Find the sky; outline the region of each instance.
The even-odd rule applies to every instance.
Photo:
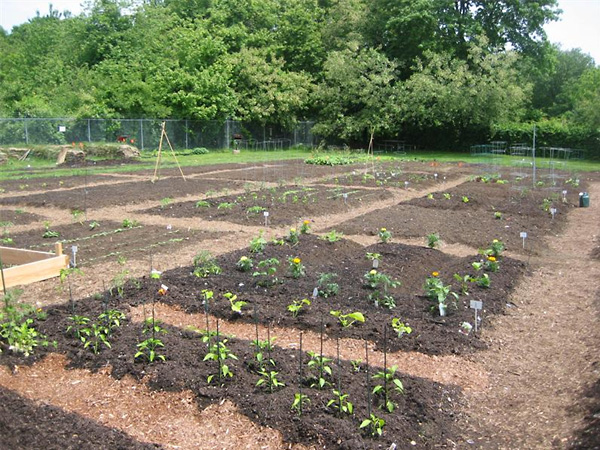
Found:
[[[600,65],[600,0],[559,0],[559,6],[563,11],[560,21],[546,25],[545,29],[551,42],[560,44],[563,50],[568,50],[574,48],[579,48],[593,57],[597,65]],[[67,10],[77,16],[82,10],[81,4],[85,0],[54,0],[50,2],[46,0],[0,0],[0,24],[6,31],[10,31],[13,26],[23,23],[36,16],[36,10],[42,15],[47,14],[51,2],[54,9],[60,12]]]

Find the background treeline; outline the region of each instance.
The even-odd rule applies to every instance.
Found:
[[[0,29],[0,113],[1,117],[152,118],[179,118],[220,121],[230,118],[261,124],[288,125],[300,119],[316,120],[316,132],[328,141],[366,146],[372,132],[376,138],[401,138],[424,147],[459,148],[493,139],[521,142],[530,140],[532,123],[537,123],[548,145],[585,147],[599,153],[600,103],[600,70],[589,56],[578,50],[564,51],[547,43],[542,25],[560,16],[555,1],[360,0],[92,0],[79,17],[53,10],[7,32]]]

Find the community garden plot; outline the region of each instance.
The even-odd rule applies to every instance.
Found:
[[[337,230],[350,235],[375,234],[382,223],[398,238],[409,239],[422,239],[425,243],[425,237],[430,234],[438,234],[443,243],[459,243],[474,248],[481,248],[492,237],[503,241],[511,252],[537,255],[545,248],[544,239],[549,235],[560,232],[565,223],[566,215],[569,211],[578,205],[578,192],[583,186],[576,188],[567,184],[559,188],[559,192],[552,192],[542,188],[530,188],[520,191],[511,189],[512,185],[500,183],[495,180],[484,182],[479,177],[455,187],[441,190],[386,208],[378,210],[376,215],[368,213],[351,219],[336,226]],[[524,243],[521,233],[526,233],[527,237]]]
[[[340,187],[330,187],[318,185],[290,185],[256,190],[248,190],[241,194],[208,198],[201,200],[174,203],[166,206],[139,211],[141,213],[158,215],[163,217],[186,218],[195,218],[230,222],[248,225],[263,226],[292,225],[298,223],[307,218],[342,212],[361,207],[384,199],[391,198],[392,194],[386,190],[352,189],[344,189]]]
[[[15,371],[16,375],[0,374],[4,388],[11,388],[11,378],[55,359],[50,353],[64,355],[69,366],[126,383],[156,391],[154,410],[160,410],[172,428],[177,428],[178,418],[170,415],[183,396],[189,396],[197,412],[230,403],[255,424],[280,431],[286,443],[335,448],[428,448],[466,444],[477,435],[461,427],[466,413],[460,386],[433,382],[434,376],[419,378],[408,374],[410,367],[395,366],[400,353],[412,352],[424,358],[472,357],[487,344],[475,328],[492,326],[494,316],[505,312],[521,277],[529,271],[526,264],[495,252],[502,243],[515,253],[522,241],[505,230],[518,227],[540,238],[557,232],[575,200],[571,191],[553,219],[539,206],[549,191],[535,190],[513,202],[520,193],[498,183],[469,182],[448,190],[427,171],[427,178],[410,186],[357,185],[289,184],[265,187],[247,181],[263,177],[263,167],[245,170],[237,166],[220,166],[218,171],[198,170],[189,183],[176,177],[159,180],[156,187],[143,180],[90,188],[97,201],[86,203],[91,218],[96,208],[123,205],[113,210],[124,216],[101,220],[101,230],[89,230],[89,223],[52,223],[52,208],[40,208],[51,230],[78,247],[86,275],[102,280],[108,288],[91,296],[41,308],[30,316],[32,323],[51,345],[40,343],[25,354],[11,351],[3,340],[0,362]],[[116,443],[135,435],[134,399],[93,417],[116,415],[122,418],[93,433],[108,433]],[[119,280],[104,279],[92,269],[104,259],[121,255],[147,267],[144,276]],[[64,421],[53,437],[32,427],[27,432],[48,444],[59,435],[62,447],[74,444],[72,435],[86,432],[88,414],[74,425]],[[432,223],[444,242],[463,242],[473,249],[469,255],[457,258],[425,245]],[[237,236],[201,230],[213,212],[224,211],[214,223],[235,222],[245,238],[232,245]],[[124,444],[138,449],[158,443],[192,448],[198,443],[149,435]],[[11,233],[12,239],[30,246],[46,246],[39,220],[26,232]],[[2,204],[14,204],[13,212],[29,204],[43,205],[50,197],[3,195]],[[387,209],[373,209],[405,189],[420,190],[421,197]],[[293,163],[290,170],[315,181],[330,169]],[[82,193],[77,189],[53,191],[54,205],[73,210],[69,195]],[[341,233],[370,236],[380,242],[365,247],[342,237]],[[35,407],[10,391],[2,397],[22,410]],[[160,248],[171,257],[161,263],[162,273],[149,271]],[[118,232],[124,218],[133,213],[143,225]],[[197,248],[195,261],[182,261],[177,250],[191,247]],[[261,441],[237,427],[227,433],[243,435],[248,445]],[[422,238],[423,245],[400,244],[405,236]],[[90,403],[102,409],[102,394],[95,392]],[[310,192],[316,192],[318,209],[310,210]],[[217,174],[240,174],[240,179],[216,179]],[[228,252],[220,252],[216,239],[227,240]],[[501,206],[502,217],[497,218],[488,202]],[[179,325],[173,322],[170,313],[189,318]],[[452,178],[451,167],[432,167]],[[287,338],[278,343],[276,330],[286,330]],[[237,194],[215,194],[220,189],[236,190]],[[247,210],[256,205],[256,214],[251,220]],[[89,378],[78,375],[78,387]],[[253,204],[265,195],[265,204]],[[166,229],[171,220],[179,226]],[[119,436],[114,427],[129,434]]]

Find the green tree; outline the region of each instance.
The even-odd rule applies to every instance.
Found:
[[[315,93],[316,106],[320,113],[320,119],[314,130],[318,135],[338,137],[344,139],[359,139],[371,134],[385,132],[393,127],[396,108],[397,90],[395,83],[396,65],[381,53],[373,49],[363,49],[356,51],[348,49],[330,53],[324,65],[324,80],[318,87]]]

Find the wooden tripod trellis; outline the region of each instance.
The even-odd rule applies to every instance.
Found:
[[[185,175],[184,175],[173,148],[166,132],[166,122],[162,122],[161,127],[161,134],[159,144],[158,152],[155,166],[154,175],[151,181],[154,182],[158,179],[159,168],[162,156],[162,150],[163,140],[166,140],[169,146],[172,155],[178,167],[181,174],[182,178],[186,181]]]

